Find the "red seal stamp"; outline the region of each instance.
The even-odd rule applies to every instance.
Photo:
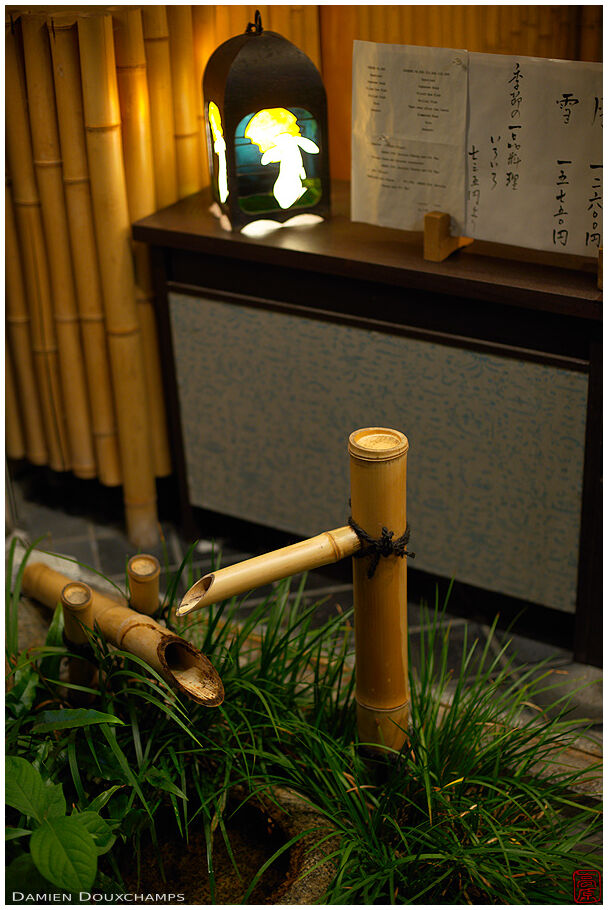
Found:
[[[580,869],[573,872],[573,894],[574,902],[578,904],[597,904],[601,903],[601,875],[599,871],[594,869]]]

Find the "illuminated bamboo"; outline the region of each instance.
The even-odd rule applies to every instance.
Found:
[[[134,222],[154,212],[157,208],[155,191],[145,51],[140,10],[126,8],[114,14],[117,79],[122,125],[122,139],[129,218]],[[149,249],[146,244],[133,242],[137,309],[142,338],[150,435],[156,476],[166,476],[171,473],[171,468],[157,328],[154,307],[155,296],[151,274]]]
[[[16,32],[8,24],[6,31],[5,75],[6,83],[6,123],[7,161],[13,184],[16,221],[31,328],[32,350],[50,467],[57,471],[70,470],[69,457],[52,307],[47,256],[31,146],[24,73]]]
[[[307,5],[303,7],[304,26],[304,43],[303,50],[321,72],[320,36],[319,33],[319,9],[318,5]]]
[[[177,612],[180,616],[289,576],[336,562],[356,552],[361,546],[359,538],[348,525],[297,543],[207,574],[191,587],[182,600]]]
[[[399,750],[405,741],[409,712],[407,657],[407,587],[405,559],[393,555],[380,559],[372,578],[368,578],[368,559],[353,559],[353,580],[357,717],[360,738],[363,742],[387,745]],[[353,520],[373,538],[381,538],[383,526],[393,532],[396,539],[406,530],[406,463],[408,447],[407,438],[399,431],[382,428],[367,428],[353,432],[349,439],[351,474],[351,511]]]
[[[221,704],[224,694],[221,679],[207,658],[189,642],[173,634],[150,617],[135,612],[121,602],[93,590],[89,618],[91,624],[96,624],[106,641],[120,649],[136,655],[165,678],[167,682],[180,692],[200,704],[211,707]],[[41,563],[27,564],[23,575],[22,589],[25,594],[52,608],[61,600],[62,590],[71,583],[69,578]]]
[[[154,166],[154,175],[157,203],[160,209],[170,205],[178,200],[175,143],[174,139],[175,127],[171,81],[171,69],[169,49],[169,36],[165,6],[145,6],[142,10],[142,15],[150,108],[150,126],[152,139]]]
[[[72,469],[75,475],[82,478],[94,478],[97,473],[91,426],[90,408],[82,352],[62,176],[61,148],[59,142],[50,50],[45,15],[30,14],[22,16],[26,79],[34,159],[49,266],[60,370]]]
[[[66,644],[76,650],[90,647],[86,629],[93,630],[92,601],[92,590],[88,585],[78,582],[69,582],[61,591],[60,597],[64,622],[64,635]],[[84,657],[74,656],[68,660],[68,681],[77,686],[91,686],[95,676],[96,670],[94,664]],[[91,695],[71,689],[70,693],[70,700],[77,704],[85,704],[91,701]]]
[[[64,188],[84,357],[90,398],[93,435],[100,482],[111,487],[121,483],[120,458],[112,392],[101,283],[95,236],[86,146],[76,19],[75,14],[53,15],[48,25],[51,47],[59,132],[62,152]]]
[[[42,414],[36,381],[30,330],[30,318],[28,312],[11,189],[7,181],[5,200],[5,230],[6,330],[14,366],[16,391],[24,434],[25,455],[32,464],[46,464],[48,458],[42,419]]]
[[[155,483],[149,433],[143,355],[136,309],[134,278],[120,130],[120,120],[111,19],[107,14],[92,13],[78,17],[78,25],[85,122],[93,206],[118,427],[128,536],[135,545],[144,548],[153,546],[158,538]]]
[[[159,608],[159,589],[160,565],[157,558],[148,554],[140,554],[130,559],[127,568],[130,596],[130,606],[137,612],[152,616]]]
[[[172,5],[166,7],[169,30],[169,38],[175,131],[176,164],[178,193],[180,199],[198,191],[201,187],[199,132],[197,117],[196,91],[201,89],[195,85],[194,74],[194,55],[191,6]]]
[[[19,403],[17,396],[13,366],[7,341],[5,338],[5,423],[6,453],[9,458],[17,460],[22,459],[25,455],[25,440],[21,423]]]
[[[202,185],[207,186],[210,182],[202,88],[202,80],[205,68],[209,58],[217,46],[215,27],[215,7],[207,5],[194,5],[192,9],[194,57],[195,61],[195,77],[197,112],[197,116],[199,128],[199,139]]]

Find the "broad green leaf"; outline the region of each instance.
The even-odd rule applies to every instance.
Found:
[[[33,860],[40,873],[56,885],[69,891],[90,890],[95,879],[97,868],[97,850],[92,836],[75,816],[46,819],[33,833],[30,840],[30,847]]]
[[[29,712],[36,698],[36,690],[39,680],[39,676],[31,664],[16,671],[14,675],[14,685],[6,697],[6,706],[15,717],[23,717]]]
[[[37,721],[31,729],[35,732],[49,732],[55,730],[89,726],[93,724],[107,723],[123,725],[123,721],[114,716],[91,709],[77,708],[79,709],[69,709],[49,711],[44,711],[37,715]]]
[[[105,806],[114,794],[116,792],[122,788],[122,785],[114,785],[97,796],[89,805],[88,810],[97,813]]]
[[[7,756],[5,764],[5,803],[41,823],[48,803],[47,789],[38,771],[24,758],[15,756]]]
[[[47,803],[44,814],[46,818],[58,817],[66,815],[66,802],[63,791],[63,786],[59,783],[54,784],[49,781],[45,781],[46,795],[46,799]]]
[[[54,889],[52,884],[40,874],[28,852],[19,856],[7,867],[5,877],[5,900],[7,904],[21,904],[27,895],[46,894],[53,893]]]
[[[76,819],[82,824],[92,837],[95,843],[97,854],[101,855],[107,852],[111,847],[116,839],[109,824],[99,816],[97,812],[88,810],[78,813],[74,813],[71,817]]]
[[[5,841],[13,840],[23,836],[30,835],[32,832],[28,829],[17,828],[11,827],[5,827]]]

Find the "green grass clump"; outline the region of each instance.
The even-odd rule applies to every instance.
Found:
[[[571,903],[573,870],[600,865],[594,842],[602,828],[598,802],[574,794],[591,772],[565,773],[559,762],[580,723],[567,720],[567,703],[556,702],[553,718],[530,713],[527,705],[548,682],[537,670],[515,676],[504,646],[497,655],[465,641],[459,673],[454,678],[448,668],[449,627],[440,608],[427,613],[415,671],[410,671],[411,725],[408,744],[399,754],[388,750],[372,759],[358,742],[353,701],[351,610],[316,628],[312,620],[319,605],[304,606],[304,577],[294,593],[288,580],[248,613],[234,599],[180,621],[173,628],[199,646],[219,671],[227,694],[223,706],[209,710],[182,700],[135,656],[111,649],[94,633],[91,640],[100,670],[98,689],[70,686],[73,695],[95,697],[89,707],[71,707],[59,685],[59,662],[69,653],[63,643],[61,612],[56,611],[45,647],[18,654],[15,624],[19,582],[7,595],[7,655],[14,685],[7,697],[6,749],[12,774],[28,773],[17,759],[25,759],[42,781],[34,786],[44,799],[39,810],[10,798],[7,884],[51,875],[51,885],[71,889],[86,879],[62,878],[56,863],[44,862],[39,845],[50,829],[88,828],[83,840],[96,855],[87,867],[87,890],[124,891],[122,856],[140,865],[144,841],[158,842],[159,812],[169,810],[175,836],[187,842],[196,830],[204,832],[208,853],[201,858],[214,895],[213,833],[229,842],[230,793],[271,799],[277,787],[295,788],[319,814],[316,842],[325,844],[336,873],[321,902],[329,904],[455,903]],[[170,582],[163,613],[168,618],[176,599],[179,572]]]

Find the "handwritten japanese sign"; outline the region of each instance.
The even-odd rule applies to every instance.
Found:
[[[595,255],[602,242],[602,64],[469,53],[469,122],[467,136],[467,210],[465,232],[468,236],[509,244],[590,256]]]

